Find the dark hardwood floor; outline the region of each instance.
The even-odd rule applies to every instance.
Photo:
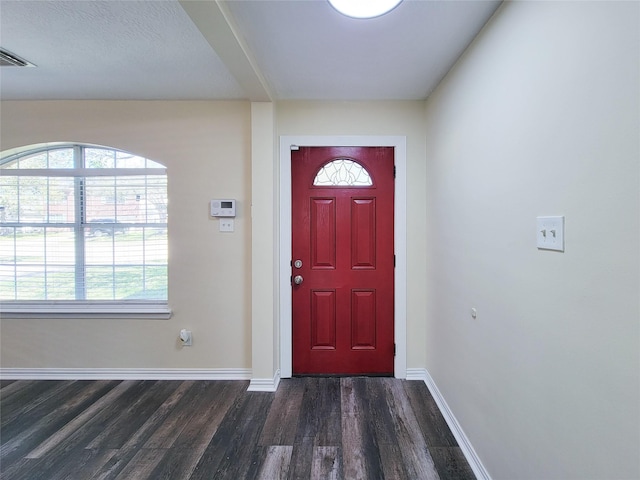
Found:
[[[282,380],[277,393],[247,392],[248,381],[1,381],[0,477],[5,480],[173,479],[422,479],[463,480],[475,478],[424,383],[386,378],[331,378],[309,377]]]

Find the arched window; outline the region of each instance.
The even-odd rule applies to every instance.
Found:
[[[49,144],[43,147],[0,156],[0,299],[3,303],[3,313],[112,313],[167,313],[167,177],[165,167],[157,162],[129,153],[105,147],[73,144]]]
[[[341,159],[336,159],[322,166],[317,173],[313,183],[314,186],[372,186],[373,184],[370,176],[366,169],[358,163],[352,160],[343,158]]]

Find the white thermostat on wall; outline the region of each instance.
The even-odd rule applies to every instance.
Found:
[[[213,217],[236,217],[236,201],[233,199],[213,199],[210,203],[210,215]]]

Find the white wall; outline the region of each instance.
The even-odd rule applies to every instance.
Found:
[[[1,149],[54,141],[84,142],[114,147],[153,159],[167,166],[169,191],[169,303],[174,315],[170,320],[73,320],[69,319],[17,320],[1,318],[1,364],[2,368],[156,368],[251,369],[250,196],[251,122],[250,104],[246,102],[152,102],[49,101],[45,102],[3,102],[1,106]],[[208,201],[217,197],[238,199],[238,209],[234,233],[219,233],[217,220],[208,216]],[[176,337],[182,327],[193,330],[193,347],[180,348]]]
[[[426,223],[425,209],[426,195],[424,187],[425,175],[425,144],[424,101],[354,102],[327,102],[292,101],[277,103],[277,135],[306,136],[406,136],[407,142],[407,341],[407,368],[419,368],[424,366],[425,356],[423,342],[426,332],[424,318],[425,305],[424,288],[426,275],[424,242]]]
[[[639,2],[506,2],[427,103],[427,260],[428,264],[426,362],[428,370],[493,479],[640,479],[640,360],[639,356],[640,144],[640,6]],[[566,215],[566,251],[562,253],[536,250],[536,217],[540,215]],[[476,321],[469,314],[473,306],[479,311]]]

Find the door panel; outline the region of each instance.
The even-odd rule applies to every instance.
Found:
[[[335,269],[336,251],[335,199],[329,198],[311,198],[311,216],[310,227],[312,268],[318,268]]]
[[[336,346],[336,295],[334,290],[328,291],[312,290],[311,313],[312,335],[311,344],[311,348],[315,350],[335,350]]]
[[[356,291],[352,291],[352,310],[351,317],[352,349],[368,349],[375,350],[376,346],[376,294],[375,290],[369,290],[367,291],[360,290]]]
[[[302,266],[293,268],[292,276],[300,276],[301,283],[292,282],[293,314],[293,374],[393,374],[394,288],[393,208],[394,190],[393,165],[393,147],[303,147],[292,153],[292,261],[301,260]],[[322,179],[314,186],[314,178],[322,171]],[[359,184],[350,182],[353,178],[366,179]]]
[[[376,239],[375,220],[376,214],[374,197],[367,199],[354,199],[352,202],[351,218],[352,222],[351,228],[352,268],[357,269],[365,269],[363,268],[375,269],[375,255]]]

